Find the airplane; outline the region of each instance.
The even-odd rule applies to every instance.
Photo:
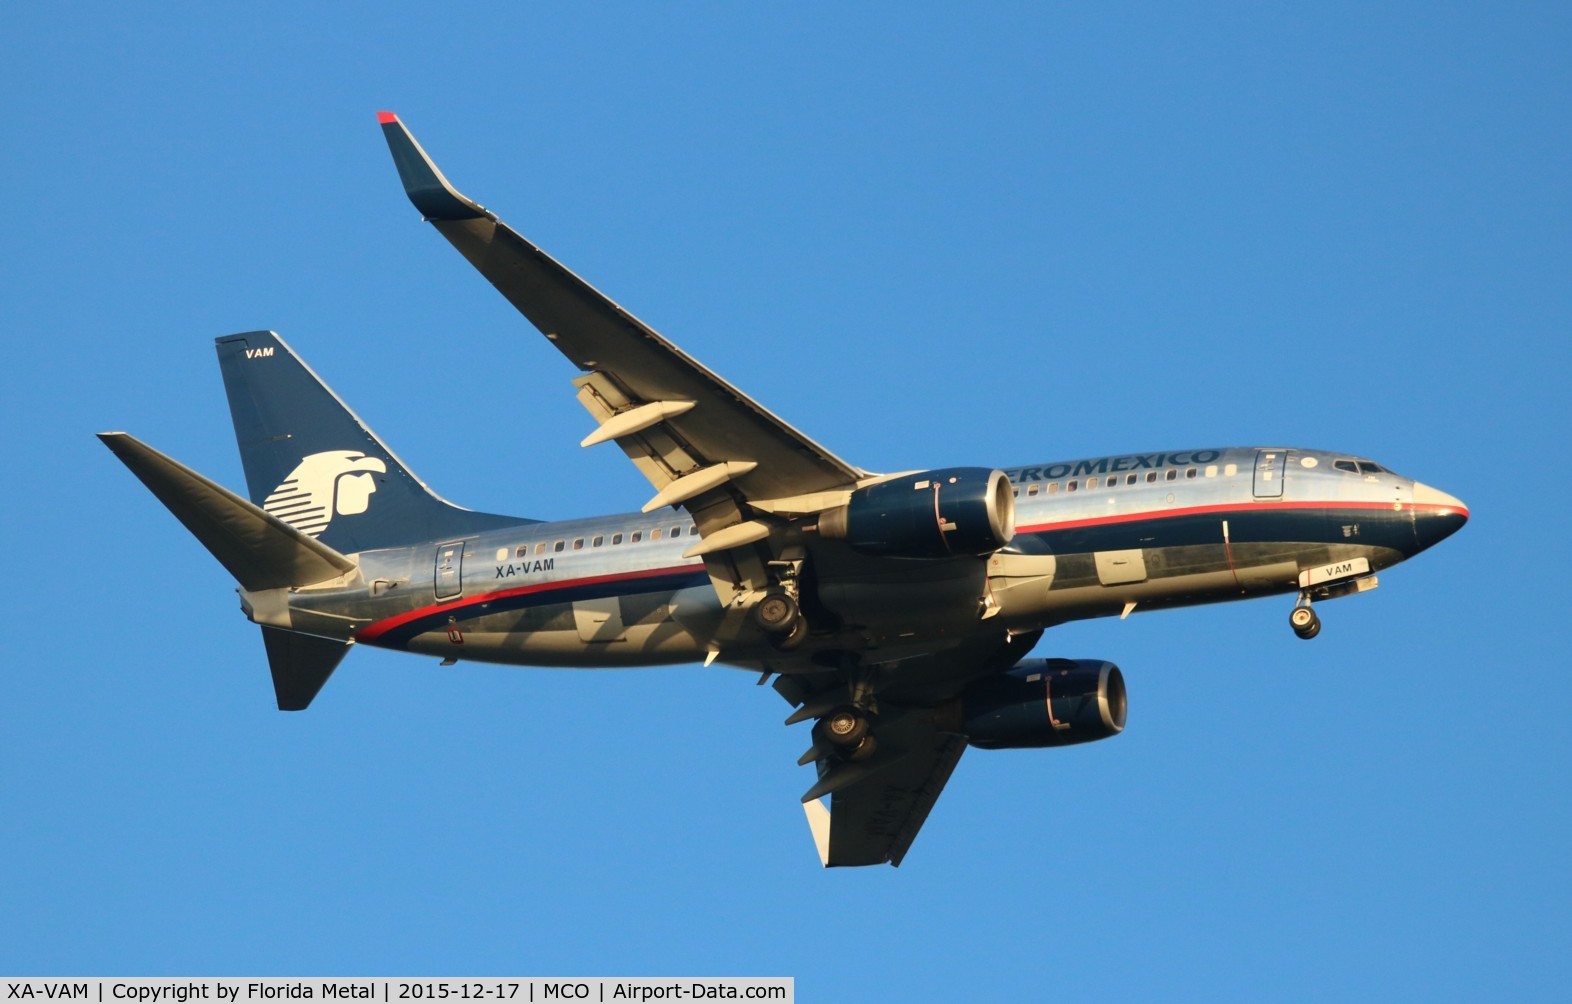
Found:
[[[999,468],[978,466],[877,474],[843,460],[717,376],[453,187],[396,114],[377,116],[406,194],[417,210],[578,369],[575,395],[594,423],[581,446],[616,443],[654,490],[639,512],[548,522],[463,509],[435,495],[273,331],[221,336],[215,342],[250,497],[239,496],[122,431],[99,437],[237,580],[243,613],[260,628],[280,710],[304,710],[355,644],[475,662],[591,668],[716,662],[756,673],[793,707],[786,724],[811,723],[811,744],[798,762],[817,774],[801,800],[822,866],[900,865],[965,749],[1048,748],[1106,739],[1124,730],[1128,699],[1121,669],[1106,660],[1027,657],[1047,629],[1070,621],[1265,596],[1292,596],[1291,630],[1308,640],[1322,629],[1313,604],[1374,589],[1379,572],[1447,539],[1470,518],[1461,500],[1351,453],[1272,445],[1136,453]]]

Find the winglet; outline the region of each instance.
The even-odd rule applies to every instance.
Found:
[[[382,110],[377,116],[407,195],[426,220],[432,221],[459,220],[493,217],[484,208],[461,194],[450,184],[396,114]]]
[[[803,803],[804,809],[821,863],[824,867],[828,867],[831,814],[821,800],[814,799]]]

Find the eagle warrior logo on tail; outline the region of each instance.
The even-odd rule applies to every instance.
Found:
[[[317,453],[305,457],[264,501],[264,510],[299,531],[315,538],[327,529],[334,515],[356,515],[368,511],[370,497],[377,489],[376,480],[370,472],[385,473],[387,469],[385,462],[357,451],[340,450]]]

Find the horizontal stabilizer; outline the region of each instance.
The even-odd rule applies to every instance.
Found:
[[[279,710],[294,711],[307,708],[348,651],[350,643],[290,632],[263,625],[261,629],[268,657]]]
[[[330,547],[298,531],[244,499],[122,431],[98,434],[101,440],[248,591],[308,585],[336,578],[356,569],[355,563]]]

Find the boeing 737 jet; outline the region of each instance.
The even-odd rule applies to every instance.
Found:
[[[249,491],[244,499],[120,431],[100,438],[237,580],[244,613],[260,627],[280,710],[306,709],[354,644],[462,661],[591,668],[716,662],[756,673],[793,707],[786,724],[813,722],[802,764],[817,774],[802,798],[822,865],[900,864],[965,749],[1050,748],[1114,737],[1126,724],[1126,686],[1109,661],[1027,657],[1047,628],[1073,620],[1272,595],[1291,598],[1291,630],[1308,640],[1322,627],[1313,603],[1373,589],[1377,574],[1454,534],[1469,517],[1461,501],[1357,455],[1279,445],[1163,450],[1001,467],[977,466],[878,474],[843,460],[714,374],[454,188],[394,114],[378,117],[407,196],[418,210],[579,372],[572,385],[591,422],[581,445],[615,444],[650,482],[653,493],[637,512],[553,522],[471,511],[439,498],[271,331],[222,336],[216,346]]]

